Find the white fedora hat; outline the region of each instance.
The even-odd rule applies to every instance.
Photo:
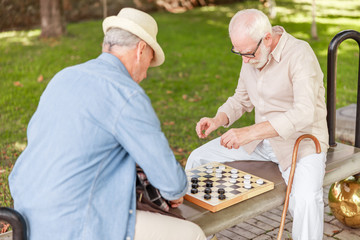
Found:
[[[111,16],[104,19],[103,24],[103,28],[104,34],[111,28],[120,28],[125,30],[137,36],[148,44],[154,51],[154,57],[150,65],[152,67],[159,66],[164,62],[165,58],[163,50],[157,42],[156,37],[158,30],[157,24],[154,18],[148,14],[139,10],[132,8],[123,8],[118,14],[117,16]]]

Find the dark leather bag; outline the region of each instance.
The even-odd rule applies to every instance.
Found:
[[[152,212],[161,214],[182,219],[185,219],[181,215],[168,210],[171,208],[169,202],[161,196],[159,190],[150,184],[145,174],[140,167],[137,167],[137,176],[136,189],[137,205],[136,209],[139,210]]]

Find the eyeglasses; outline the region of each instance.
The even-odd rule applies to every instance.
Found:
[[[253,53],[249,54],[243,54],[234,50],[234,46],[232,46],[231,51],[231,52],[240,56],[243,56],[249,58],[253,58],[255,57],[255,53],[256,53],[262,41],[262,38],[261,38],[256,47]]]

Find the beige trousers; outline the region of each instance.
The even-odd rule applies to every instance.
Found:
[[[184,220],[177,218],[150,212],[137,210],[136,213],[136,218],[135,235],[134,240],[205,240],[206,238],[201,228],[197,225],[189,221]]]

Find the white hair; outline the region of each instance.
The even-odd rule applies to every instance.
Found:
[[[262,38],[268,33],[272,33],[272,26],[267,16],[262,12],[256,9],[246,9],[237,12],[232,18],[229,24],[229,32],[230,38],[234,34],[243,34],[248,36],[254,40],[258,41]]]
[[[119,28],[110,28],[105,34],[103,42],[103,48],[108,47],[106,48],[111,49],[111,47],[115,45],[117,46],[129,48],[133,48],[138,44],[141,39],[135,35],[123,29]]]

